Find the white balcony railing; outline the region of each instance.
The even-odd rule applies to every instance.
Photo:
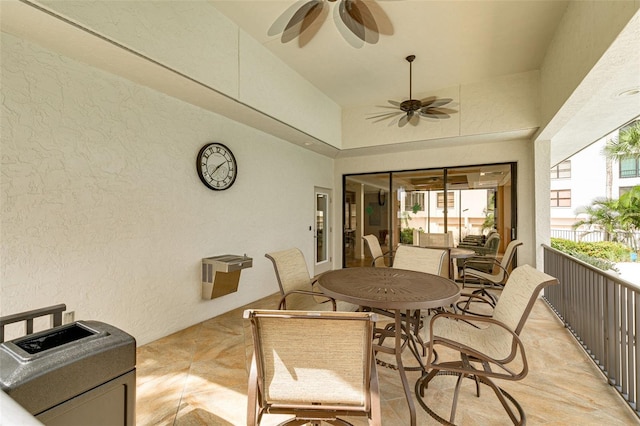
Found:
[[[598,242],[607,240],[607,234],[603,231],[587,231],[563,229],[550,229],[550,236],[553,238],[559,238],[569,240],[576,242]],[[620,232],[615,235],[616,240],[625,244],[631,247],[637,247],[640,240],[640,232]],[[610,238],[614,238],[611,235]]]
[[[543,296],[567,328],[576,338],[611,384],[622,396],[638,416],[640,416],[638,402],[640,382],[640,355],[638,351],[638,337],[635,331],[640,328],[640,305],[637,301],[640,295],[640,289],[631,283],[609,274],[564,253],[544,245],[544,271],[558,279],[561,285],[546,287]]]

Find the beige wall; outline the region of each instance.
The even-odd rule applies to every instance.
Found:
[[[308,227],[313,224],[314,186],[333,187],[332,160],[197,107],[75,61],[21,39],[2,34],[2,187],[1,316],[64,302],[77,319],[93,319],[110,323],[132,334],[142,344],[278,291],[272,266],[264,256],[266,252],[298,246],[309,260],[313,259],[313,239]],[[253,267],[242,271],[238,292],[210,301],[201,300],[200,265],[202,257],[245,253],[254,259]],[[228,145],[237,157],[239,173],[236,183],[228,191],[216,192],[206,189],[196,174],[195,159],[201,146],[214,140]]]

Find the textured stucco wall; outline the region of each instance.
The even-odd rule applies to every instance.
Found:
[[[77,313],[75,318],[101,320],[126,330],[142,344],[277,291],[277,286],[272,266],[264,257],[264,252],[296,246],[302,249],[309,262],[313,255],[313,238],[308,228],[313,222],[314,186],[333,187],[331,160],[217,115],[62,56],[4,33],[2,38],[1,233],[1,315],[62,303]],[[202,257],[245,252],[254,259],[254,268],[242,270],[239,292],[210,301],[201,301],[200,262]],[[239,178],[230,190],[218,193],[204,188],[195,171],[195,157],[200,147],[211,140],[228,144],[239,162]]]
[[[341,108],[315,87],[241,30],[208,1],[132,1],[74,0],[60,1],[40,0],[42,5],[90,30],[183,74],[226,95],[336,147],[340,147],[341,135]]]

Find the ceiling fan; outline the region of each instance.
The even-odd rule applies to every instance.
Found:
[[[454,100],[450,98],[438,98],[433,96],[418,100],[412,98],[412,63],[415,59],[415,55],[410,55],[405,58],[409,63],[410,68],[409,75],[409,99],[401,102],[390,100],[387,101],[393,106],[379,106],[383,108],[391,108],[397,111],[379,114],[378,112],[373,114],[377,114],[366,119],[373,119],[375,123],[386,119],[393,118],[389,125],[397,123],[399,127],[403,127],[408,123],[417,126],[421,118],[437,120],[450,118],[450,115],[458,111],[448,108],[441,108]]]
[[[267,33],[273,35],[282,33],[281,40],[285,44],[299,36],[299,46],[307,44],[320,28],[328,14],[327,2],[334,3],[338,0],[312,0],[306,1],[302,0],[295,3],[276,20]],[[382,9],[374,2],[370,0],[341,0],[334,14],[337,23],[341,21],[350,32],[363,42],[373,44],[377,43],[379,39],[379,33],[387,33],[390,25]],[[377,24],[374,15],[382,17],[381,27]]]

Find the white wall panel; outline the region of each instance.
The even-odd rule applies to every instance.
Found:
[[[232,97],[237,97],[238,89],[238,33],[237,26],[216,10],[212,5],[205,1],[102,1],[98,0],[60,1],[42,0],[43,5],[98,33],[187,76]]]
[[[341,148],[341,108],[314,86],[290,68],[284,65],[278,58],[249,36],[241,31],[240,38],[240,89],[239,100],[271,116],[336,147]]]

